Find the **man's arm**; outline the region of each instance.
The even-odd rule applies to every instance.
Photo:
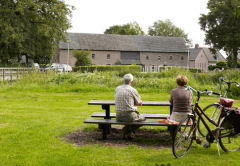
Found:
[[[140,103],[136,105],[141,106],[142,106],[142,100],[139,102]]]
[[[135,89],[133,89],[133,93],[134,103],[135,105],[142,106],[142,101],[140,95],[139,95],[137,90]]]

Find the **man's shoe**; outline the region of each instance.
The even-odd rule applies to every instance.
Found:
[[[202,142],[201,138],[199,137],[196,138],[196,143],[199,144],[203,143]]]
[[[210,144],[208,143],[207,143],[202,146],[205,148],[210,148]]]

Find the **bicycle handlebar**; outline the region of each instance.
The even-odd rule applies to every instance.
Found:
[[[188,90],[192,90],[197,93],[200,94],[206,94],[210,96],[213,94],[219,96],[220,96],[222,95],[218,93],[213,91],[208,91],[206,88],[204,91],[200,91],[195,89],[190,86],[186,86],[184,87]]]
[[[219,77],[219,81],[221,82],[221,81],[227,84],[235,84],[238,88],[240,85],[238,82],[234,81],[225,81],[223,77]]]

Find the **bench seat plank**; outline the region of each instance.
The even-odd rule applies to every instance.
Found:
[[[170,115],[168,114],[142,114],[145,118],[150,119],[165,119],[170,117]],[[106,116],[106,113],[102,112],[95,112],[90,116],[93,117],[102,118]],[[116,113],[110,113],[110,118],[116,118]]]
[[[109,124],[124,125],[136,125],[151,126],[171,126],[174,124],[170,124],[158,121],[149,121],[133,122],[119,122],[114,119],[87,119],[83,122],[86,123],[102,124]]]

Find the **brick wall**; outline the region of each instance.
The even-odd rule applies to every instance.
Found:
[[[162,53],[144,52],[140,52],[140,60],[144,66],[153,66],[153,64],[156,68],[159,66],[167,65],[168,66],[187,66],[188,57],[187,53]],[[89,58],[91,59],[93,64],[100,65],[114,65],[119,59],[120,61],[120,51],[91,51]],[[59,50],[58,54],[60,55],[55,57],[55,62],[63,64],[67,64],[67,50]],[[74,67],[76,60],[72,54],[72,52],[70,49],[69,54],[69,64]],[[110,59],[106,59],[108,55],[110,55]],[[94,53],[94,57],[93,59],[93,55]]]
[[[203,72],[207,72],[208,70],[208,60],[206,56],[203,51],[204,50],[201,50],[195,60],[195,68],[197,68],[201,70]]]

